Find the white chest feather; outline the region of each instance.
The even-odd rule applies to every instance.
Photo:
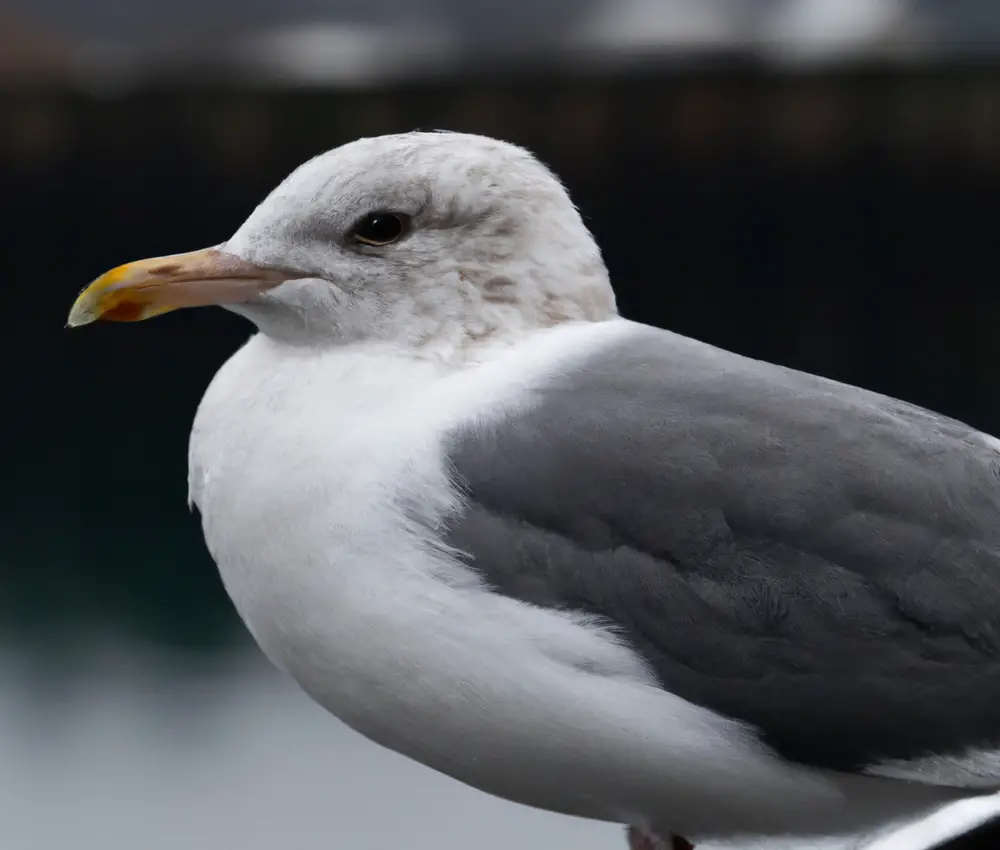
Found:
[[[222,369],[201,404],[191,437],[190,495],[201,511],[206,540],[237,609],[272,660],[296,674],[299,663],[366,667],[369,642],[363,633],[389,624],[355,622],[354,613],[364,610],[366,619],[381,611],[394,615],[394,598],[410,589],[398,585],[410,574],[420,536],[410,532],[406,496],[418,490],[432,514],[448,511],[452,492],[443,477],[434,442],[436,429],[430,395],[441,387],[428,364],[396,360],[391,370],[378,357],[356,352],[305,357],[256,337]],[[366,598],[386,603],[366,607]],[[342,676],[347,669],[324,671]]]
[[[544,340],[532,353],[457,372],[420,360],[358,350],[306,355],[255,336],[219,373],[199,408],[190,443],[190,498],[200,508],[206,540],[239,613],[268,656],[342,719],[380,738],[395,731],[376,728],[399,712],[439,712],[441,699],[459,699],[477,676],[496,678],[482,669],[485,661],[508,664],[513,646],[531,642],[545,653],[639,680],[649,680],[641,661],[597,630],[582,630],[572,616],[537,610],[494,595],[440,543],[434,529],[459,507],[458,494],[448,476],[442,435],[452,426],[518,407],[532,381],[575,345],[572,332]],[[525,611],[537,612],[534,634],[521,621]]]

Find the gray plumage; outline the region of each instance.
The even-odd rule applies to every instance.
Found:
[[[823,767],[854,771],[880,761],[962,751],[1000,742],[1000,521],[997,453],[984,436],[959,422],[871,392],[735,355],[683,337],[650,330],[553,379],[515,419],[460,430],[450,437],[451,461],[468,503],[447,538],[497,591],[540,605],[582,610],[603,616],[646,658],[667,690],[760,728],[763,738],[789,759]]]

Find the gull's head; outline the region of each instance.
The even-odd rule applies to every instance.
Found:
[[[296,342],[332,343],[380,340],[419,345],[440,339],[456,346],[570,321],[599,321],[616,315],[614,298],[600,252],[560,181],[525,149],[486,137],[454,133],[411,133],[360,139],[316,157],[296,169],[258,207],[227,242],[205,250],[132,262],[102,275],[83,291],[70,311],[70,326],[98,320],[131,321],[148,318],[180,307],[219,304],[248,317],[266,334]]]

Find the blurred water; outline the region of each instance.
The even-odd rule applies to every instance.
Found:
[[[493,799],[370,743],[333,719],[255,654],[237,654],[212,663],[113,649],[94,658],[74,676],[39,676],[19,657],[0,661],[0,847],[4,850],[230,850],[381,850],[394,847],[452,849],[572,848],[576,850],[623,850],[624,842],[620,828],[552,815]]]
[[[626,850],[621,827],[554,815],[492,798],[368,742],[322,710],[254,651],[172,657],[119,645],[74,661],[71,670],[37,669],[23,656],[0,656],[0,850],[340,850],[381,850],[403,846],[415,850],[521,850]],[[700,842],[700,850],[843,850],[852,840],[817,837],[807,841]],[[946,831],[953,816],[943,815],[939,826]]]
[[[132,645],[112,645],[67,669],[38,671],[24,656],[0,656],[0,850],[383,850],[400,847],[425,850],[627,850],[622,827],[550,814],[492,798],[364,740],[309,700],[297,687],[253,651],[179,657],[139,651]],[[763,850],[759,843],[699,843],[699,850]],[[807,850],[843,850],[842,840],[813,839]],[[802,844],[768,841],[765,850],[803,850]]]

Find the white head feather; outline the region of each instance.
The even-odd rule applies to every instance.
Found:
[[[468,134],[416,132],[357,140],[316,157],[296,169],[255,210],[227,244],[219,247],[257,265],[289,269],[305,274],[233,309],[255,322],[264,333],[292,342],[327,343],[383,341],[439,351],[460,351],[479,341],[497,342],[525,331],[568,321],[598,321],[616,316],[615,300],[598,247],[559,180],[526,150],[508,143]],[[351,241],[351,228],[364,216],[374,212],[397,213],[412,222],[403,239],[379,249]]]

